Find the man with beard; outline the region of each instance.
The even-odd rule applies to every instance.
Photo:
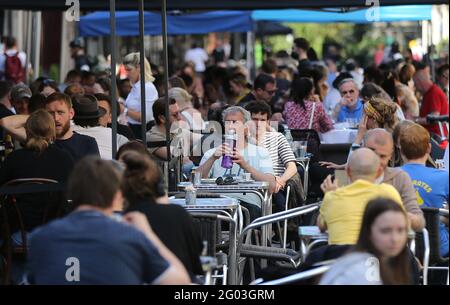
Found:
[[[55,145],[64,150],[68,151],[74,160],[75,162],[88,155],[99,155],[99,151],[97,143],[95,139],[91,137],[79,134],[74,132],[71,126],[71,120],[74,116],[74,112],[71,100],[69,96],[62,93],[56,92],[47,97],[45,109],[54,117],[56,129],[56,136]],[[26,139],[26,135],[24,125],[29,115],[14,115],[0,120],[0,125],[13,135],[17,140],[22,141]]]

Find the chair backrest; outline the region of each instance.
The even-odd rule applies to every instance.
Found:
[[[432,265],[439,263],[443,260],[440,254],[440,235],[439,226],[440,222],[439,209],[430,207],[421,207],[423,212],[426,223],[426,228],[429,232],[430,252],[430,260],[429,264]],[[422,263],[424,256],[424,246],[423,235],[421,232],[417,232],[415,237],[416,241],[415,255]]]
[[[159,158],[155,156],[153,156],[154,161],[157,163],[161,170],[164,178],[166,187],[170,191],[177,191],[177,184],[183,180],[182,173],[182,156],[172,156],[170,162]],[[150,141],[146,143],[148,148],[159,148],[166,147],[167,145],[166,141]]]
[[[1,211],[2,236],[4,240],[9,240],[12,233],[21,231],[23,247],[26,248],[26,234],[35,227],[44,224],[57,217],[61,216],[69,211],[69,207],[63,203],[67,203],[63,195],[65,185],[59,183],[55,180],[40,178],[29,178],[25,179],[20,179],[12,180],[5,184],[0,189]]]
[[[190,212],[190,214],[192,217],[196,228],[200,235],[202,241],[207,241],[207,253],[203,255],[205,255],[214,257],[216,254],[216,246],[220,237],[219,238],[220,230],[220,225],[218,219],[217,214],[210,213]]]
[[[431,137],[430,139],[431,147],[430,157],[434,160],[442,159],[444,157],[445,149],[441,149],[443,148],[441,147],[440,144],[435,138]]]
[[[321,161],[324,161],[333,162],[337,164],[345,164],[347,161],[350,149],[352,144],[350,143],[338,143],[334,144],[321,144],[320,149]]]
[[[307,152],[313,154],[313,155],[311,159],[313,162],[320,160],[320,144],[321,146],[320,138],[316,130],[312,129],[292,129],[290,131],[294,142],[295,141],[307,141],[308,145],[307,148]]]

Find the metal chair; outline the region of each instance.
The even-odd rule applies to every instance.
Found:
[[[254,221],[244,228],[239,238],[237,250],[237,259],[239,263],[241,258],[253,258],[266,259],[278,262],[286,262],[295,268],[298,267],[301,261],[301,253],[298,252],[292,249],[269,247],[251,244],[251,238],[249,238],[251,232],[257,228],[300,216],[314,211],[319,208],[319,204],[316,203],[292,209],[257,218]],[[241,283],[246,260],[244,260],[238,264],[239,268],[239,281]],[[251,279],[254,280],[254,274],[251,274]]]
[[[10,181],[3,185],[0,189],[1,231],[1,239],[3,243],[1,247],[1,252],[5,259],[5,265],[3,279],[4,284],[10,283],[11,275],[11,267],[12,261],[14,256],[26,257],[28,253],[28,245],[27,238],[28,232],[37,226],[47,223],[47,222],[68,212],[69,208],[66,201],[63,196],[64,186],[55,180],[40,178],[29,178],[25,179],[18,179]],[[46,197],[42,201],[35,204],[44,204],[34,211],[40,219],[36,222],[35,215],[31,218],[23,213],[24,204],[30,204],[35,198],[35,194],[41,194]],[[16,231],[20,233],[21,241],[13,245],[12,240],[12,236]]]
[[[271,281],[263,282],[261,280],[257,280],[253,283],[251,284],[262,285],[280,285],[291,284],[296,282],[303,281],[313,278],[323,274],[329,270],[331,266],[329,265],[323,265],[316,268],[301,272],[285,277]]]
[[[319,135],[316,130],[312,129],[291,129],[290,131],[294,142],[295,141],[307,141],[307,152],[311,154],[312,154],[311,160],[312,162],[316,162],[319,160],[321,160],[320,155],[320,147],[321,143]]]
[[[440,242],[439,219],[441,215],[448,217],[448,210],[428,207],[421,207],[422,211],[423,211],[426,223],[426,227],[420,232],[416,232],[414,247],[412,249],[416,256],[421,262],[423,266],[423,284],[428,286],[429,270],[447,270],[447,285],[449,281],[449,277],[448,275],[449,269],[448,265],[449,261],[449,257],[441,257],[440,252]],[[437,266],[437,265],[447,264],[447,267]]]

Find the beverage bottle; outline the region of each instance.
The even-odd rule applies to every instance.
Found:
[[[227,143],[231,151],[233,151],[236,146],[236,137],[235,130],[230,130],[228,134],[225,135],[225,143]],[[232,158],[230,154],[225,154],[222,158],[221,166],[224,168],[228,169],[232,168],[233,164]]]
[[[290,129],[286,129],[285,132],[285,137],[289,144],[291,144],[293,140],[293,139]]]

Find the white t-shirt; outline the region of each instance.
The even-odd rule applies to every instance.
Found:
[[[152,108],[153,104],[158,98],[158,93],[156,87],[150,81],[145,83],[146,119],[146,123],[151,121],[154,119],[153,114]],[[141,112],[141,94],[140,81],[136,82],[138,83],[133,84],[132,88],[125,102],[126,107],[130,110]],[[128,116],[128,122],[131,124],[135,124],[139,125],[142,123],[133,119]]]
[[[198,72],[204,72],[206,68],[205,63],[208,59],[208,55],[204,49],[200,48],[194,48],[196,49],[191,49],[186,52],[185,56],[185,60],[186,62],[190,61],[194,63],[195,65],[195,71]]]
[[[112,129],[108,127],[104,127],[100,126],[92,127],[85,128],[77,125],[74,125],[72,130],[80,134],[86,135],[94,138],[97,142],[101,158],[108,160],[114,159],[112,157]],[[117,134],[117,148],[128,142],[128,139],[122,135]]]
[[[1,52],[0,55],[0,80],[4,79],[5,67],[6,58],[4,54],[5,52],[8,56],[12,56],[18,51],[14,49],[10,49],[3,52]],[[19,51],[18,56],[22,65],[22,68],[25,68],[26,62],[26,55],[23,51]]]
[[[274,175],[273,165],[268,151],[266,148],[249,143],[245,149],[240,151],[240,153],[249,164],[251,166],[261,173],[266,173]],[[244,195],[240,192],[235,194],[227,194],[229,196],[255,205],[261,208],[261,200],[256,194],[248,194]],[[225,169],[221,165],[222,157],[214,162],[208,177],[215,178],[225,175]],[[217,148],[214,148],[207,151],[201,159],[200,166],[204,164],[214,153]],[[233,163],[233,167],[231,169],[231,175],[236,176],[244,172],[237,163]],[[230,175],[230,170],[228,170],[226,175]]]

